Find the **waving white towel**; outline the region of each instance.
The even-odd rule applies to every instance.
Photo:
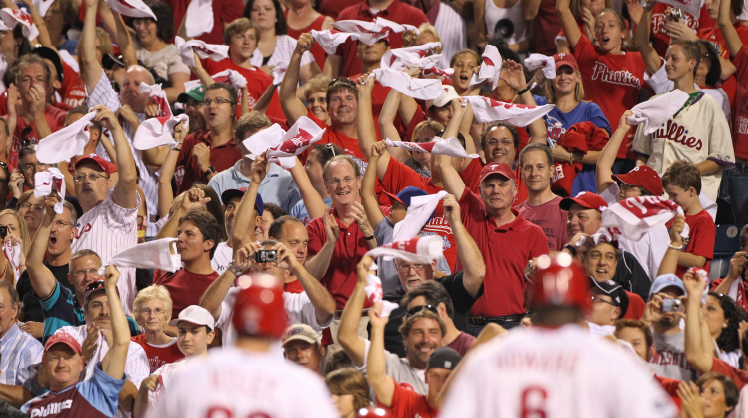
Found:
[[[157,18],[150,8],[141,0],[106,0],[111,10],[121,14],[122,15],[137,18],[152,18],[157,21]]]
[[[625,120],[631,125],[641,125],[645,135],[649,135],[658,129],[680,109],[686,102],[690,95],[680,90],[675,90],[661,95],[635,106],[630,110],[634,113]]]
[[[436,63],[442,55],[433,55],[426,56],[427,53],[442,45],[438,42],[434,42],[418,46],[390,49],[383,55],[380,64],[380,68],[391,68],[395,70],[400,70],[406,67],[410,68],[414,67],[423,68],[429,68],[434,67]],[[435,60],[433,56],[439,56]]]
[[[121,251],[110,258],[106,264],[121,267],[128,267],[146,269],[157,269],[174,273],[181,268],[181,257],[177,252],[175,246],[177,238],[163,238],[135,245]]]
[[[368,297],[373,303],[380,302],[382,303],[381,317],[389,317],[392,311],[400,306],[396,303],[383,300],[383,290],[380,278],[377,275],[367,274],[367,285],[364,289]]]
[[[556,75],[556,66],[555,61],[553,57],[549,57],[541,54],[534,53],[529,56],[524,62],[525,66],[528,70],[533,71],[539,68],[543,67],[543,74],[546,79],[550,80],[555,79]]]
[[[539,118],[550,112],[555,106],[551,104],[540,106],[531,106],[497,101],[487,97],[477,96],[468,96],[465,97],[472,107],[476,118],[480,123],[489,123],[493,121],[505,121],[517,127],[523,127],[528,125]]]
[[[406,149],[410,151],[423,152],[441,155],[448,155],[453,157],[468,158],[478,158],[479,154],[468,154],[462,146],[457,138],[451,137],[453,138],[444,139],[439,137],[436,137],[430,142],[415,143],[413,142],[391,141],[390,139],[386,139],[386,145]]]
[[[37,9],[38,13],[43,17],[45,16],[47,12],[54,2],[54,0],[34,0],[34,4]]]
[[[36,172],[34,177],[35,183],[34,196],[38,198],[46,196],[55,191],[57,192],[60,198],[60,202],[56,203],[54,207],[55,213],[62,215],[63,211],[66,191],[66,187],[63,174],[56,167],[52,167],[44,172]]]
[[[270,127],[257,132],[242,142],[249,152],[248,157],[253,160],[277,143],[281,142],[286,132],[286,131],[281,128],[279,124],[275,124]]]
[[[615,240],[621,235],[631,241],[640,241],[644,234],[657,226],[667,222],[678,214],[683,214],[682,208],[673,202],[658,196],[642,196],[634,198],[629,198],[608,206],[602,213],[602,226],[608,228]],[[681,234],[684,238],[688,237],[689,229],[687,223]]]
[[[487,80],[491,81],[491,91],[495,90],[498,84],[500,77],[500,72],[502,65],[502,59],[501,55],[496,47],[491,45],[487,45],[482,56],[482,62],[478,73],[474,74],[470,82],[470,87],[471,87]]]
[[[266,157],[268,161],[277,163],[285,169],[289,169],[295,166],[296,162],[296,157],[304,152],[313,144],[321,140],[326,130],[320,127],[310,119],[306,117],[301,117],[297,121],[281,138],[279,142],[269,147],[266,151]]]
[[[335,22],[331,25],[342,32],[354,33],[358,34],[361,42],[367,45],[373,45],[382,40],[388,37],[390,33],[400,33],[409,30],[417,32],[417,29],[409,25],[403,25],[381,18],[376,18],[375,22],[368,22],[356,20],[346,20]]]
[[[335,54],[339,46],[350,39],[357,40],[361,37],[358,35],[360,34],[336,30],[328,30],[320,31],[312,30],[311,34],[315,42],[316,42],[329,54]]]
[[[401,241],[416,237],[425,224],[428,222],[439,203],[448,193],[442,190],[435,194],[420,196],[415,196],[411,198],[411,202],[404,219],[396,224],[395,223],[393,234],[393,241]]]
[[[367,252],[366,255],[373,258],[383,256],[386,261],[395,258],[402,259],[414,263],[427,264],[443,256],[443,240],[440,236],[434,235],[417,237],[401,241],[395,241],[389,244],[378,247]]]
[[[212,31],[214,27],[214,17],[212,5],[213,0],[192,0],[188,7],[184,18],[185,22],[186,36],[193,38]]]
[[[22,30],[25,37],[31,41],[37,38],[39,34],[39,32],[30,15],[20,9],[2,8],[0,11],[0,18],[6,26],[12,29],[19,24],[23,26]]]
[[[440,96],[442,91],[442,84],[440,80],[436,79],[423,79],[413,78],[401,71],[380,68],[374,70],[372,73],[380,84],[385,87],[389,87],[399,92],[416,99],[425,100],[433,100]]]
[[[241,74],[234,70],[228,69],[210,76],[216,82],[226,83],[231,85],[238,89],[242,89],[247,85],[247,81],[245,77]]]
[[[68,161],[74,156],[81,155],[85,146],[90,139],[88,127],[92,125],[91,122],[96,115],[96,111],[87,114],[77,121],[40,140],[36,148],[36,156],[40,163],[55,164],[64,161]]]
[[[194,52],[196,52],[200,58],[205,59],[209,58],[215,61],[220,61],[228,57],[228,53],[229,47],[224,45],[213,45],[197,40],[186,41],[182,38],[176,35],[174,43],[181,58],[183,63],[190,67],[195,67]],[[195,3],[195,0],[190,6]]]
[[[281,84],[285,76],[289,62],[285,61],[280,61],[275,66],[272,71],[273,81],[273,85],[278,86]]]
[[[145,150],[164,145],[166,145],[173,149],[179,145],[174,139],[174,128],[182,121],[186,121],[189,125],[189,117],[185,114],[181,114],[175,117],[173,116],[167,116],[148,119],[141,123],[133,138],[133,147],[138,150]]]
[[[3,253],[6,259],[10,262],[13,269],[14,275],[14,284],[19,279],[20,275],[20,261],[21,247],[17,242],[12,245],[11,246],[10,241],[3,241],[2,245]]]
[[[140,87],[140,93],[147,93],[150,99],[153,103],[157,104],[159,109],[156,117],[171,117],[172,114],[166,94],[163,90],[160,84],[150,86],[143,82],[141,82]]]

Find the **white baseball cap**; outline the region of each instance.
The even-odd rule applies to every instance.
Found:
[[[206,309],[196,305],[191,305],[181,311],[177,319],[172,319],[169,323],[170,326],[178,326],[179,322],[183,321],[198,325],[203,325],[213,330],[215,326],[215,322],[213,316]]]
[[[435,100],[426,100],[426,108],[430,108],[431,106],[442,107],[451,102],[455,98],[459,97],[459,96],[453,86],[449,85],[444,85],[441,93]]]

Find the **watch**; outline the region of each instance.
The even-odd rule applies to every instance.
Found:
[[[240,276],[248,270],[249,269],[244,267],[249,263],[243,263],[245,264],[238,267],[237,268],[234,264],[234,260],[232,260],[228,267],[228,271],[229,269],[236,277]]]
[[[207,177],[208,176],[211,174],[216,173],[216,171],[217,171],[215,167],[211,165],[212,166],[209,166],[207,170],[202,173],[202,175]]]

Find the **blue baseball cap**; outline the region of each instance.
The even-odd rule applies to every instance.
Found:
[[[406,208],[410,206],[412,197],[428,195],[428,193],[421,189],[414,186],[408,186],[395,195],[384,191],[384,193],[392,199],[404,205]]]
[[[242,187],[237,189],[228,189],[221,193],[221,198],[222,202],[226,207],[232,198],[239,197],[243,197],[247,191],[247,187]],[[264,204],[260,193],[257,193],[255,204],[255,207],[258,211],[260,216],[262,216],[264,211]]]
[[[653,295],[660,292],[666,288],[670,287],[674,287],[678,289],[684,296],[686,292],[682,280],[677,276],[673,274],[662,274],[664,275],[657,276],[651,286],[649,294],[649,299],[651,299]]]

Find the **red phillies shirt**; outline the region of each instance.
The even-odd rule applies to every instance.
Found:
[[[210,165],[214,166],[218,172],[231,168],[242,156],[236,145],[235,138],[220,146],[211,147],[211,137],[209,131],[200,130],[188,135],[183,142],[180,153],[178,157],[177,166],[185,166],[185,174],[182,182],[178,190],[178,193],[188,190],[197,182],[208,183],[208,179],[202,173],[197,161],[197,158],[193,156],[193,148],[199,143],[205,143],[210,148]]]
[[[347,155],[351,156],[360,168],[361,173],[364,173],[368,164],[364,155],[360,149],[358,139],[348,137],[348,136],[336,130],[314,115],[312,111],[308,109],[308,117],[320,127],[326,129],[319,143],[331,143],[340,146]],[[311,149],[310,147],[303,155],[302,153],[303,158],[300,158],[304,164]]]
[[[516,210],[512,209],[516,219],[507,224],[497,227],[493,217],[486,213],[484,202],[467,187],[459,201],[463,223],[483,255],[486,263],[486,275],[484,281],[485,292],[475,303],[470,313],[473,316],[481,316],[492,317],[525,313],[525,292],[527,288],[524,272],[529,260],[549,252],[546,238],[541,228],[529,222]],[[458,260],[457,271],[463,270]]]
[[[261,96],[272,83],[272,78],[262,71],[254,67],[251,69],[240,66],[232,61],[230,57],[217,62],[210,59],[200,60],[204,68],[211,76],[227,69],[231,69],[236,71],[246,78],[247,82],[248,96],[248,106],[251,111]],[[272,119],[281,120],[286,119],[279,102],[277,90],[273,95],[265,115]],[[239,99],[241,102],[241,91],[238,91],[239,95]],[[217,43],[222,45],[222,42]]]
[[[223,36],[224,26],[241,17],[244,10],[244,3],[240,0],[222,0],[213,2],[213,17],[214,21],[213,30],[196,38],[209,44],[223,45]],[[175,27],[179,27],[186,13],[190,0],[164,0],[164,2],[170,5],[173,11]]]
[[[19,117],[13,135],[12,143],[9,154],[8,163],[10,169],[18,168],[18,156],[23,140],[28,140],[30,145],[36,145],[39,141],[39,136],[36,130],[35,124],[31,121],[27,121],[24,117]],[[54,106],[47,104],[45,110],[45,118],[50,128],[53,133],[63,128],[65,124],[66,112]]]
[[[183,268],[175,273],[162,272],[157,269],[153,284],[165,286],[169,291],[173,302],[172,311],[172,317],[177,318],[180,312],[187,307],[191,305],[198,305],[200,297],[204,294],[209,285],[220,275],[216,272],[205,275],[192,273]]]
[[[664,26],[667,17],[666,12],[668,9],[672,9],[672,6],[661,3],[657,3],[652,10],[651,23],[651,32],[650,39],[655,50],[661,57],[665,57],[671,38],[665,33]],[[689,28],[697,32],[700,38],[702,33],[715,27],[716,21],[710,18],[705,4],[701,7],[699,20],[697,20],[690,14],[683,11],[684,21]]]
[[[412,390],[395,382],[393,395],[390,408],[386,408],[392,413],[393,418],[410,418],[414,417],[427,418],[436,418],[439,411],[430,407],[428,404],[426,395],[421,395]],[[394,380],[390,376],[389,379]]]
[[[609,121],[618,121],[624,112],[639,103],[639,92],[644,83],[644,74],[646,70],[646,66],[639,52],[625,51],[623,55],[602,54],[583,34],[573,52],[580,68],[585,89],[585,100],[592,101],[598,104]],[[617,158],[635,159],[630,149],[630,140],[633,136],[633,131],[624,139],[618,153]]]
[[[421,10],[398,1],[394,1],[386,9],[379,11],[376,15],[372,14],[369,4],[365,2],[345,8],[338,16],[336,21],[349,20],[356,20],[368,22],[374,22],[378,16],[399,24],[407,24],[418,27],[423,23],[429,22],[427,17]],[[362,73],[362,67],[361,62],[356,53],[357,41],[353,41],[349,40],[338,48],[336,55],[343,57],[339,75],[349,77],[353,75]],[[403,47],[402,33],[391,33],[389,37],[390,48],[394,49]]]
[[[62,62],[63,70],[63,80],[61,83],[61,87],[57,91],[60,95],[63,101],[55,105],[58,107],[67,110],[85,104],[86,97],[87,97],[85,88],[81,79],[77,72],[63,60]]]
[[[166,364],[177,362],[185,357],[181,352],[178,347],[176,338],[173,338],[171,342],[160,346],[156,345],[152,345],[146,342],[145,333],[131,338],[132,341],[140,345],[144,350],[148,358],[150,373],[154,373],[158,369]]]
[[[742,388],[748,381],[748,371],[743,370],[735,368],[729,365],[723,361],[718,358],[714,357],[712,359],[713,363],[711,371],[723,374],[733,380],[736,385],[739,392]]]
[[[734,152],[737,159],[748,160],[748,47],[742,46],[735,58],[733,63],[737,68],[735,75],[737,79],[737,87],[732,105],[731,113],[732,117],[731,123]]]
[[[705,257],[708,262],[701,268],[709,272],[710,262],[713,257],[713,253],[716,234],[716,227],[714,222],[708,212],[704,209],[695,215],[685,215],[685,220],[690,229],[689,236],[689,241],[684,252]],[[688,269],[679,265],[677,266],[676,275],[681,278]],[[672,220],[666,224],[669,229],[672,224]]]

